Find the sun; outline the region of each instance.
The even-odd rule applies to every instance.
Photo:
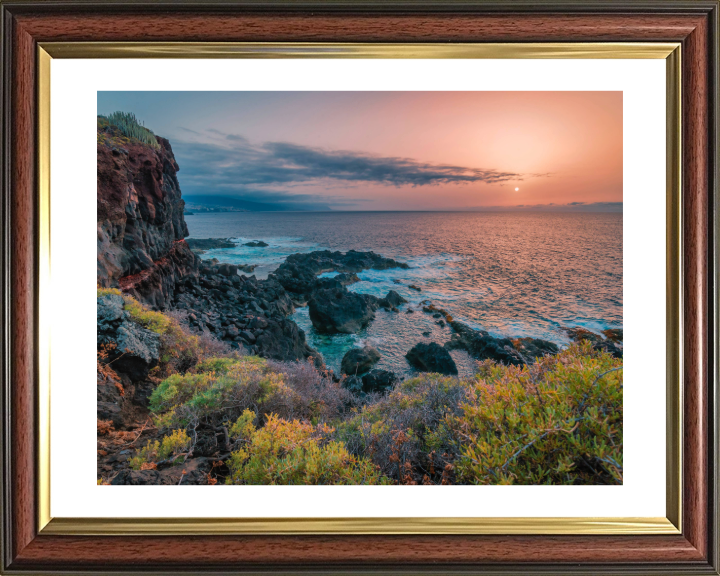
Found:
[[[515,190],[517,193],[519,191],[519,187],[516,187]]]

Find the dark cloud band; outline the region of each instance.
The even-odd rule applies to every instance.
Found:
[[[254,145],[241,136],[214,132],[223,136],[223,144],[191,142],[177,142],[175,149],[182,170],[183,181],[194,187],[201,184],[209,188],[230,189],[251,186],[304,184],[328,180],[349,183],[366,183],[396,186],[424,186],[446,184],[478,183],[497,184],[521,180],[528,175],[491,169],[483,169],[443,164],[433,164],[406,158],[381,156],[349,151],[332,151],[289,143],[277,142]]]

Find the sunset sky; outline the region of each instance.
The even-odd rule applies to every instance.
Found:
[[[384,210],[459,210],[517,208],[618,211],[622,209],[622,92],[98,92],[98,115],[120,110],[135,113],[147,128],[170,140],[181,171],[178,175],[183,195],[190,201],[222,202],[217,197],[234,198],[283,209]]]

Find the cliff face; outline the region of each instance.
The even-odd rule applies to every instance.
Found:
[[[164,308],[170,303],[176,282],[189,275],[197,275],[197,259],[183,240],[189,233],[183,216],[184,206],[176,173],[179,169],[168,140],[158,137],[159,149],[125,138],[113,127],[98,128],[97,153],[97,283],[103,287],[120,287],[155,308]]]

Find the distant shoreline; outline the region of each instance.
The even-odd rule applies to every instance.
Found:
[[[623,214],[623,210],[553,210],[531,209],[517,209],[501,208],[495,209],[485,208],[487,209],[467,210],[353,210],[243,210],[237,210],[215,211],[185,213],[185,215],[214,215],[232,213],[252,214],[259,213],[267,214],[272,213],[282,214],[286,213],[313,214],[337,214],[360,213],[372,213],[376,214],[387,213],[448,213],[457,214],[461,213],[474,214],[486,213],[543,214]]]

